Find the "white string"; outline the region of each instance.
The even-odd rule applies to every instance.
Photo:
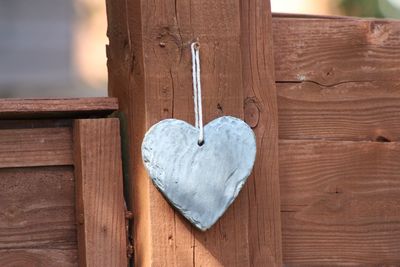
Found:
[[[199,133],[198,144],[201,145],[204,143],[204,131],[203,127],[202,108],[201,88],[200,73],[200,61],[199,50],[200,46],[198,42],[191,43],[192,63],[192,73],[193,85],[194,101],[195,123],[195,127],[199,129]]]
[[[197,79],[196,75],[197,71],[196,62],[196,51],[195,49],[196,43],[192,43],[191,47],[192,61],[192,76],[194,100],[194,104],[195,120],[195,127],[198,128],[199,128],[198,122],[199,124],[198,115],[198,106],[197,89]]]

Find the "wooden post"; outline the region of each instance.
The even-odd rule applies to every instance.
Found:
[[[95,267],[100,266],[127,266],[127,248],[122,180],[122,165],[120,151],[119,121],[115,118],[108,118],[104,119],[88,119],[76,120],[74,124],[74,152],[76,187],[76,206],[79,258],[79,266]]]
[[[107,0],[108,30],[110,44],[107,48],[109,75],[109,94],[119,98],[122,124],[128,133],[125,142],[129,148],[128,173],[131,184],[130,189],[131,207],[134,212],[134,230],[135,262],[137,266],[276,266],[282,265],[279,184],[278,176],[277,119],[277,110],[271,35],[271,18],[269,1],[261,0],[248,1],[214,0],[195,1],[159,0]],[[252,126],[257,136],[258,154],[256,164],[252,175],[236,201],[218,223],[206,233],[197,231],[171,207],[151,183],[143,167],[140,148],[145,131],[153,124],[162,119],[173,117],[194,123],[192,92],[190,43],[197,39],[201,45],[203,104],[205,123],[221,115],[231,115],[243,118]]]

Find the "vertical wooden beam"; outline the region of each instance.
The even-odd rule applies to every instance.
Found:
[[[76,199],[78,230],[79,266],[127,266],[126,236],[122,176],[122,168],[120,144],[119,125],[118,119],[84,119],[74,121],[74,147],[76,186]]]
[[[272,33],[272,20],[270,8],[270,1],[264,0],[241,0],[242,52],[243,88],[245,95],[245,119],[255,132],[257,140],[257,157],[253,173],[248,182],[250,213],[249,229],[250,257],[252,261],[252,266],[282,266],[282,258],[281,226],[280,207],[279,174],[278,149],[278,118],[277,97],[275,83],[275,72]]]
[[[173,0],[107,0],[109,46],[107,50],[109,74],[109,94],[119,98],[122,119],[127,128],[130,156],[129,165],[131,204],[135,214],[134,228],[135,260],[137,266],[221,266],[277,266],[281,263],[278,172],[277,157],[277,116],[273,69],[270,15],[268,1],[253,2],[224,0],[183,1]],[[260,111],[260,121],[255,126],[260,148],[255,173],[232,206],[217,224],[205,233],[197,231],[181,216],[175,212],[151,183],[143,167],[140,149],[145,131],[153,124],[162,119],[172,117],[194,122],[192,90],[190,44],[198,38],[201,46],[203,100],[205,123],[221,115],[231,115],[244,118],[245,95]],[[257,38],[256,42],[246,38]],[[247,114],[250,106],[245,106]]]

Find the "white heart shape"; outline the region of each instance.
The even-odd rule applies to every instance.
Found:
[[[142,144],[142,155],[144,163],[153,182],[169,201],[175,207],[190,221],[197,227],[204,231],[208,229],[219,219],[236,197],[250,174],[254,164],[256,153],[256,142],[254,134],[250,127],[240,119],[228,116],[224,116],[214,120],[204,127],[205,142],[202,146],[197,145],[199,130],[186,122],[174,119],[166,119],[152,126],[146,134]]]

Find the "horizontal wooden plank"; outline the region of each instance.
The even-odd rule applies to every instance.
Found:
[[[24,168],[6,168],[0,169],[0,252],[4,254],[4,250],[11,249],[76,249],[76,228],[75,223],[74,184],[73,167],[64,166],[66,167],[46,167]]]
[[[95,98],[77,98],[55,99],[0,99],[0,119],[27,118],[34,118],[59,117],[78,117],[78,118],[90,116],[104,116],[118,110],[118,101],[116,98],[106,97],[99,97]]]
[[[77,253],[76,249],[23,249],[1,250],[0,248],[0,266],[5,267],[43,267],[78,267],[77,258]]]
[[[399,81],[398,69],[400,65],[400,21],[355,19],[295,18],[284,18],[274,17],[273,22],[273,31],[276,81],[290,81],[294,82],[311,81],[330,86],[343,82],[358,81]]]
[[[339,265],[383,266],[396,265],[400,264],[400,167],[399,160],[400,156],[400,143],[355,142],[335,141],[281,141],[279,153],[281,194],[281,208],[282,218],[284,263],[288,266],[331,266],[335,264]]]
[[[362,140],[395,141],[400,140],[400,80],[391,82],[348,82],[329,87],[324,87],[311,82],[295,83],[277,83],[279,118],[279,139],[313,139],[336,140]]]
[[[72,132],[71,128],[35,128],[33,129],[16,129],[0,130],[0,168],[11,167],[47,166],[60,165],[73,165],[72,152]]]

